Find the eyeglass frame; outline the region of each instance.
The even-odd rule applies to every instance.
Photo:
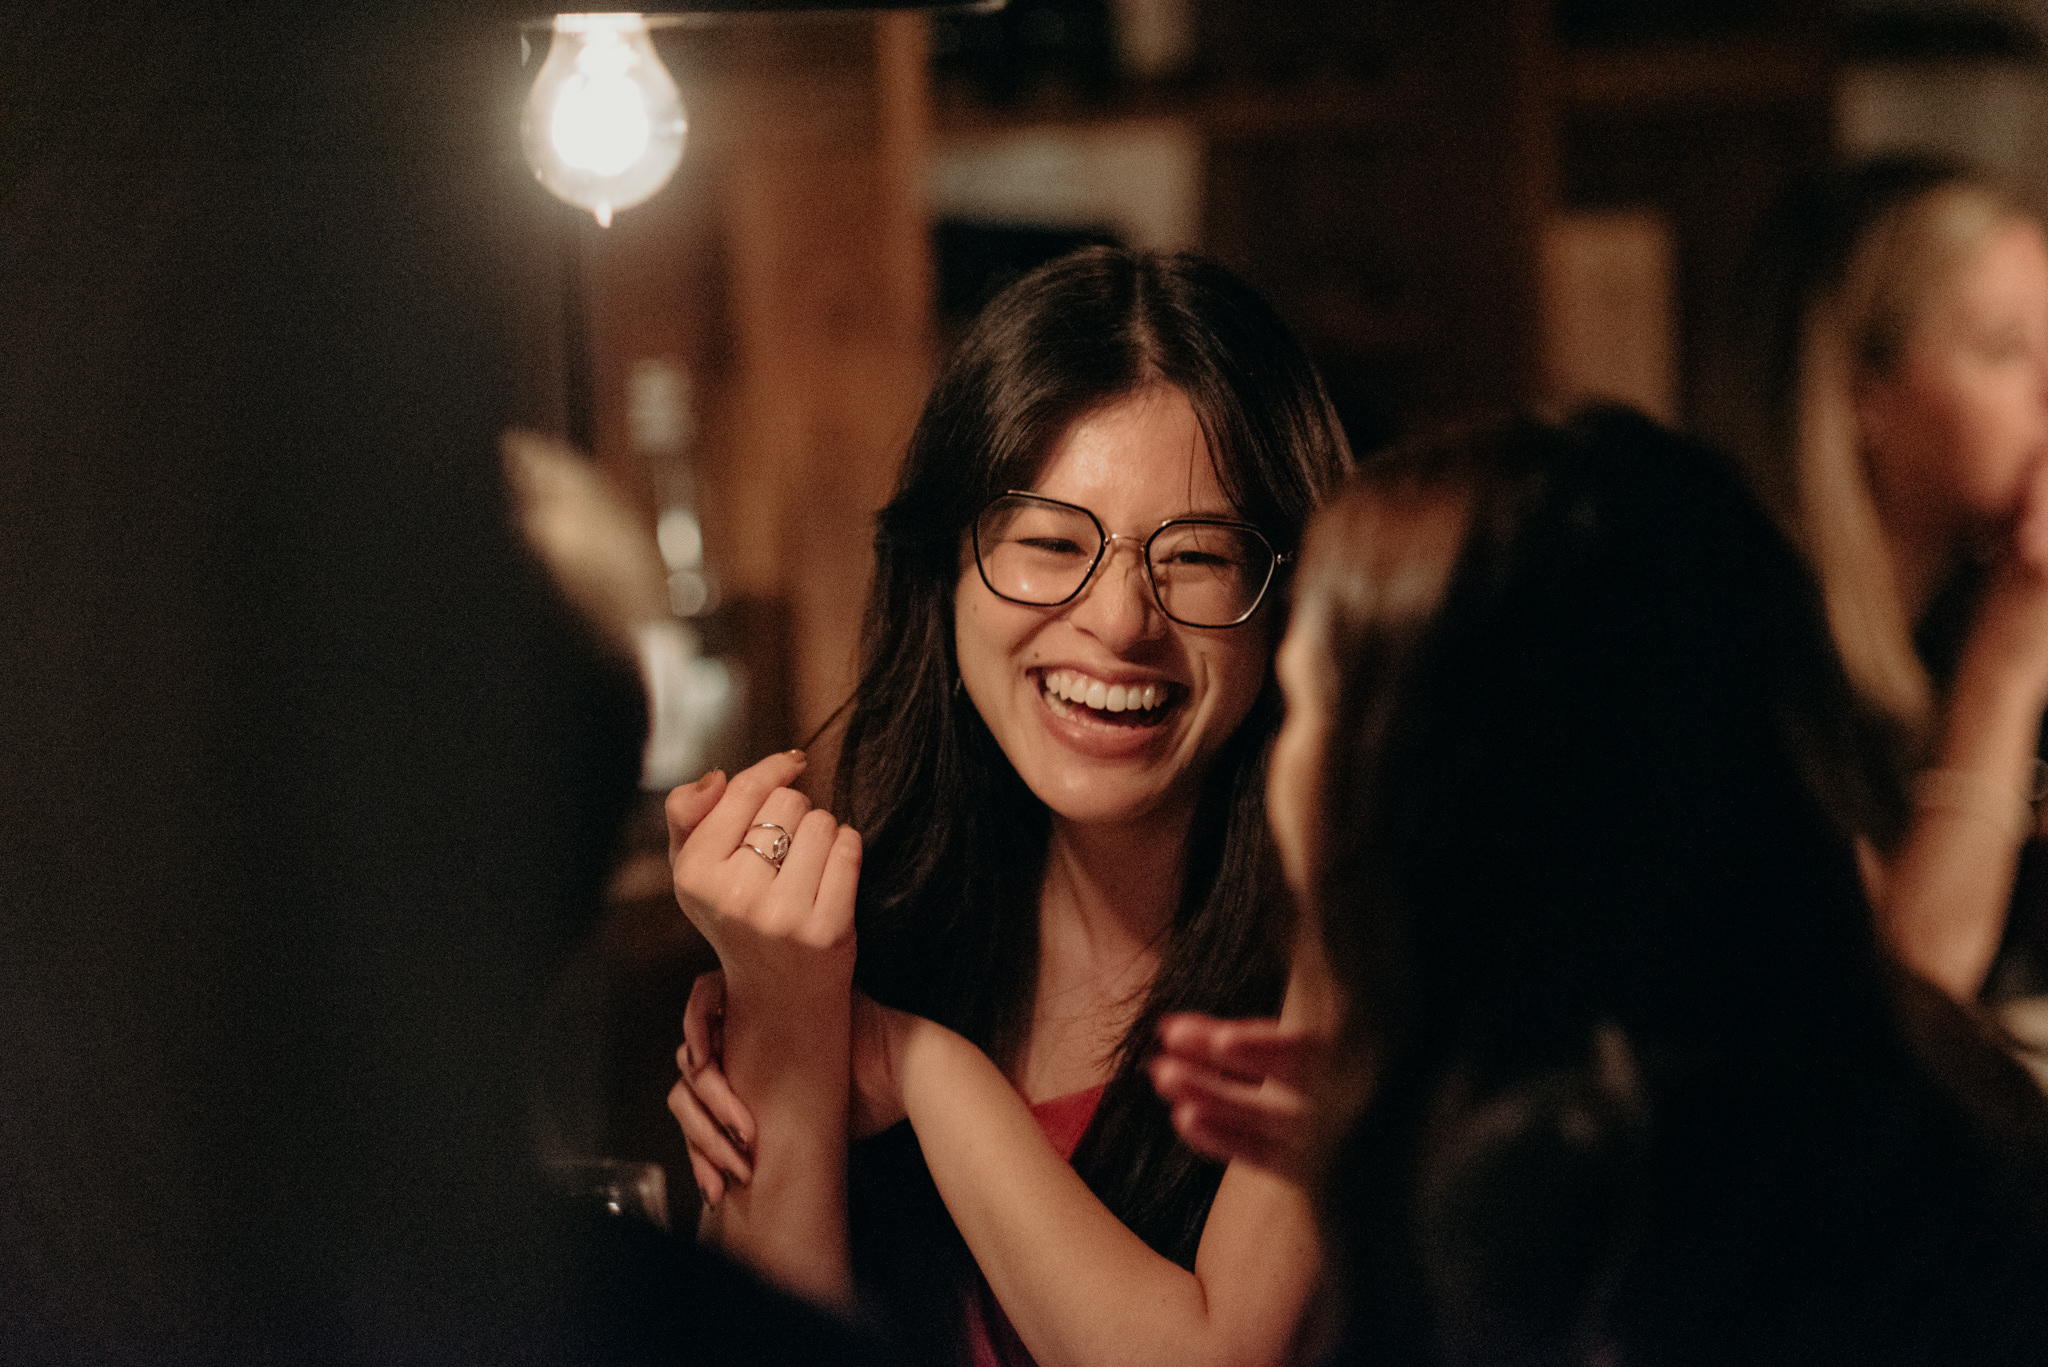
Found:
[[[1138,541],[1137,536],[1107,531],[1098,516],[1086,507],[1030,491],[1010,489],[999,492],[984,502],[968,524],[978,574],[986,588],[1001,600],[1021,606],[1051,609],[1070,604],[1088,588],[1115,540]],[[1168,620],[1193,630],[1228,630],[1248,622],[1262,604],[1282,566],[1290,561],[1293,554],[1276,549],[1271,539],[1258,525],[1241,519],[1197,516],[1165,519],[1138,543],[1139,556],[1155,605]],[[993,585],[982,556],[979,532],[981,520],[996,503],[1008,498],[1021,498],[1086,515],[1098,533],[1099,543],[1095,555],[1073,591],[1057,601],[1046,603],[1031,602],[1004,594]],[[1265,578],[1243,614],[1228,623],[1202,625],[1187,621],[1166,608],[1151,561],[1150,546],[1167,528],[1185,525],[1224,527],[1251,533],[1265,545],[1273,557]]]

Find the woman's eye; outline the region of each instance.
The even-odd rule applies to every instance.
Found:
[[[1026,549],[1049,555],[1080,556],[1087,554],[1082,547],[1072,539],[1055,537],[1029,537],[1018,539],[1018,544]]]

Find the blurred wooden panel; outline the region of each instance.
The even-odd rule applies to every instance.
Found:
[[[1648,210],[1563,214],[1549,225],[1543,242],[1546,375],[1551,405],[1567,411],[1591,400],[1626,403],[1666,423],[1677,421],[1677,388],[1672,277],[1674,270],[1673,234],[1663,215]]]
[[[1751,236],[1764,209],[1792,175],[1833,156],[1833,106],[1838,64],[1838,7],[1830,0],[1798,0],[1778,6],[1725,6],[1728,21],[1677,34],[1638,24],[1615,42],[1565,50],[1561,178],[1564,202],[1571,210],[1655,210],[1675,231],[1675,299],[1680,421],[1708,436],[1726,440],[1731,387],[1740,370],[1733,317]]]
[[[1206,247],[1266,289],[1303,334],[1339,395],[1381,416],[1388,429],[1529,402],[1541,389],[1538,245],[1555,203],[1555,94],[1546,6],[1534,0],[1458,0],[1432,6],[1382,6],[1389,20],[1370,46],[1350,27],[1352,60],[1346,75],[1304,83],[1266,104],[1298,115],[1212,121]],[[1354,440],[1386,434],[1354,430]]]

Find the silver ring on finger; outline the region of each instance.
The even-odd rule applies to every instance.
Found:
[[[790,849],[791,835],[786,829],[773,823],[759,823],[749,828],[748,835],[754,830],[767,830],[775,833],[766,850],[751,840],[743,841],[744,847],[755,853],[773,868],[779,871]]]

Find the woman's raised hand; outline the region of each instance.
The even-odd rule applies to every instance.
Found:
[[[789,787],[805,766],[800,752],[770,756],[729,780],[717,773],[671,793],[666,806],[673,885],[680,905],[716,951],[723,969],[722,987],[703,986],[679,1056],[685,1078],[671,1091],[670,1105],[693,1142],[692,1169],[712,1203],[698,1233],[775,1283],[832,1306],[851,1305],[852,1286],[846,1236],[845,1161],[854,948],[853,909],[861,859],[860,837]],[[750,1103],[735,1114],[752,1143],[719,1142],[700,1096],[718,1096],[727,1079]]]
[[[717,952],[733,993],[768,992],[780,996],[847,991],[853,964],[853,907],[862,851],[858,835],[788,786],[805,768],[802,752],[790,751],[768,757],[728,780],[718,771],[671,792],[666,804],[672,877],[679,905]]]
[[[1318,1180],[1331,1129],[1317,1082],[1325,1072],[1327,1041],[1284,1026],[1277,1019],[1224,1020],[1191,1012],[1167,1016],[1160,1025],[1160,1050],[1149,1065],[1155,1088],[1170,1106],[1175,1127],[1191,1147],[1218,1161],[1240,1160],[1310,1188]]]
[[[1948,692],[1935,764],[1917,780],[1914,818],[1890,858],[1866,860],[1866,885],[1888,947],[1904,964],[1961,1001],[1975,1001],[1994,962],[2004,931],[2021,844],[2038,826],[2033,810],[2042,712],[2048,704],[2048,461],[2035,468],[1978,607]]]
[[[801,752],[784,752],[765,759],[728,780],[717,771],[670,793],[666,805],[672,878],[679,905],[717,953],[723,972],[702,976],[693,987],[677,1057],[681,1076],[667,1098],[688,1142],[694,1175],[709,1202],[718,1204],[730,1184],[750,1184],[757,1127],[727,1079],[724,1031],[729,999],[741,1005],[760,1058],[798,1058],[823,1026],[847,1030],[854,953],[853,908],[862,852],[858,835],[789,787],[806,763]]]

